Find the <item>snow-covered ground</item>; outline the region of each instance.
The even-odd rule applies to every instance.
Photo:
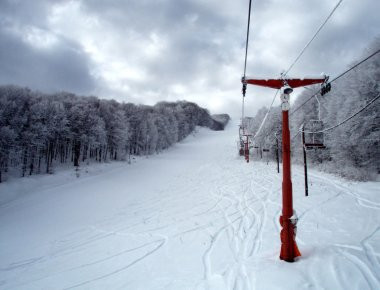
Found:
[[[247,164],[237,155],[236,142],[237,126],[229,125],[225,132],[215,132],[204,129],[162,154],[140,159],[135,164],[117,163],[93,169],[77,178],[72,171],[59,173],[53,176],[43,176],[14,180],[0,185],[0,289],[237,289],[380,289],[380,183],[362,183],[348,182],[330,175],[310,170],[309,198],[304,196],[302,167],[292,166],[294,206],[299,216],[297,242],[303,257],[294,263],[287,263],[279,260],[280,241],[278,220],[281,206],[281,175],[277,174],[275,164],[256,161]]]

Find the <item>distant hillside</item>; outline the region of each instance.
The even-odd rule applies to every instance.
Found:
[[[225,127],[228,123],[230,119],[230,116],[227,114],[215,114],[210,117],[215,121],[214,125],[212,129],[215,130],[224,130]]]

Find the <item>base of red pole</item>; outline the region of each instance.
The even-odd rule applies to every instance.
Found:
[[[290,218],[284,218],[282,215],[280,218],[280,223],[282,227],[282,229],[280,234],[281,242],[281,246],[280,259],[285,261],[288,262],[294,262],[295,257],[301,256],[301,254],[298,248],[295,240],[296,234],[296,226],[292,221]]]

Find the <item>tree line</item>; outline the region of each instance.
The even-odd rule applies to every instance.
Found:
[[[84,162],[105,162],[111,160],[127,160],[132,155],[147,155],[160,152],[186,137],[198,126],[208,127],[214,130],[223,130],[230,117],[227,114],[227,122],[212,118],[207,110],[194,103],[185,101],[171,102],[160,102],[153,106],[137,105],[130,103],[120,103],[114,100],[105,100],[94,97],[83,97],[70,93],[45,94],[21,87],[8,85],[0,87],[0,183],[6,175],[11,173],[23,176],[44,173],[53,173],[54,168],[59,164],[71,164],[77,167]]]
[[[363,180],[375,179],[380,172],[380,102],[376,101],[359,115],[340,126],[324,133],[324,141],[326,149],[307,150],[308,162],[315,167],[333,173],[337,173],[350,179]],[[331,92],[323,96],[317,95],[321,104],[320,109],[321,120],[325,129],[337,124],[363,107],[380,93],[380,55],[378,54],[348,73],[332,84]],[[304,90],[298,97],[290,110],[291,135],[296,137],[292,139],[292,160],[299,163],[303,162],[301,133],[296,136],[303,124],[307,125],[312,120],[318,120],[319,108],[317,99],[313,98],[293,114],[292,110],[300,106],[321,88],[317,85],[308,90]],[[254,141],[258,147],[270,149],[270,158],[275,158],[276,143],[275,132],[279,137],[279,146],[281,150],[281,109],[278,105],[271,110],[261,132]],[[247,118],[243,121],[253,134],[257,131],[268,109],[262,107],[253,118]],[[363,53],[359,60],[376,51],[380,48],[380,39],[376,39]]]

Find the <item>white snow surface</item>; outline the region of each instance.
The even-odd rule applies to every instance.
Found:
[[[134,164],[117,163],[94,167],[77,179],[73,170],[59,172],[52,176],[41,176],[12,180],[0,185],[0,289],[247,289],[380,289],[380,182],[352,183],[318,171],[309,170],[309,197],[304,196],[303,168],[292,166],[294,207],[299,217],[297,242],[302,255],[295,263],[289,263],[279,260],[280,244],[281,176],[277,173],[275,164],[254,160],[248,164],[238,155],[236,145],[237,127],[232,124],[223,131],[216,132],[203,129],[161,154],[139,159]]]

